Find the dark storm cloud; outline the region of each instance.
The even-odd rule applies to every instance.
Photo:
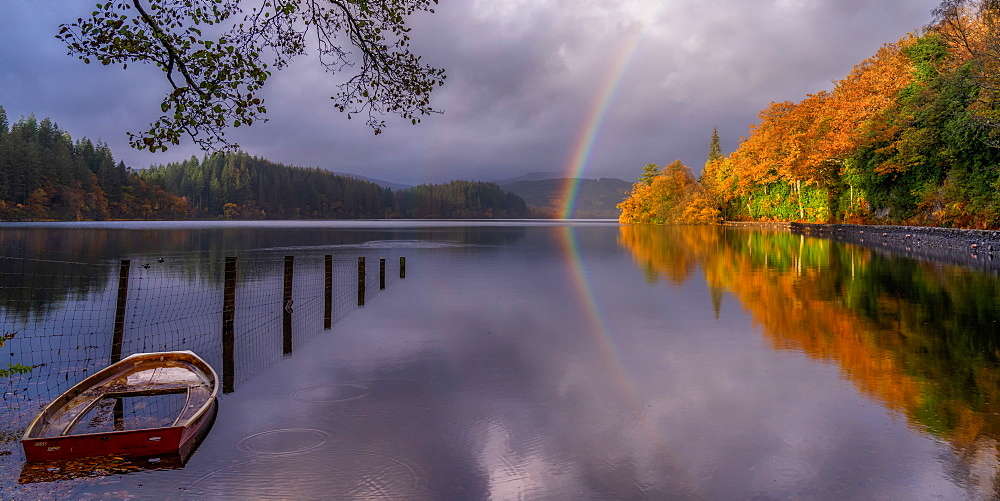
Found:
[[[927,23],[936,0],[888,0],[873,2],[842,0],[721,0],[707,3],[699,0],[443,0],[435,13],[414,16],[414,49],[430,64],[448,69],[448,83],[434,92],[433,104],[446,113],[427,117],[417,127],[390,118],[387,132],[377,137],[359,120],[347,121],[329,102],[343,76],[324,74],[313,59],[303,58],[271,79],[266,93],[270,122],[232,131],[231,136],[248,152],[287,164],[315,166],[407,183],[458,178],[505,179],[531,171],[564,171],[593,108],[604,96],[600,87],[637,30],[640,34],[605,115],[584,173],[585,177],[612,176],[633,180],[647,162],[663,164],[678,158],[697,170],[703,164],[712,127],[718,125],[725,150],[731,151],[769,101],[800,100],[808,93],[825,90],[880,47]],[[165,83],[151,68],[105,68],[76,61],[53,36],[59,24],[88,13],[92,1],[0,0],[0,102],[13,118],[29,113],[50,117],[73,135],[108,141],[117,156],[136,168],[203,154],[189,143],[157,155],[127,149],[125,130],[142,130],[157,114]]]

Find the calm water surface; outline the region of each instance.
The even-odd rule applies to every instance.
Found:
[[[0,380],[4,393],[0,431],[0,498],[139,498],[536,499],[977,499],[996,497],[1000,427],[1000,282],[996,275],[873,253],[867,249],[787,234],[721,228],[624,226],[608,223],[355,222],[351,223],[189,223],[4,226],[0,234],[0,327],[15,334],[0,351],[4,363],[42,364],[29,374]],[[108,361],[120,259],[132,260],[124,352],[192,348],[218,368],[224,365],[220,338],[222,258],[239,256],[234,391],[221,396],[218,418],[201,447],[184,463],[138,464],[113,460],[85,465],[25,466],[17,439],[39,406]],[[280,310],[284,255],[295,255],[295,323],[291,354],[284,354]],[[323,255],[333,255],[335,300],[332,329],[323,330]],[[369,291],[363,308],[356,307],[358,256],[366,256]],[[388,258],[389,284],[377,291],[377,258]],[[397,278],[400,256],[407,257],[406,279]]]

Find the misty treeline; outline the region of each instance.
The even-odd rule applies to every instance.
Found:
[[[184,162],[152,167],[139,172],[139,177],[149,183],[160,186],[187,199],[192,215],[217,216],[237,219],[292,218],[354,219],[377,218],[519,218],[528,216],[527,206],[520,197],[504,192],[495,183],[456,181],[441,185],[425,185],[394,191],[369,181],[333,174],[322,169],[285,166],[243,153],[223,153],[219,152],[201,159],[192,158]]]
[[[856,65],[848,76],[836,82],[833,90],[809,95],[800,102],[770,103],[735,151],[725,157],[719,148],[717,135],[713,136],[708,160],[699,180],[679,161],[663,169],[651,164],[620,207],[622,222],[705,223],[721,219],[902,224],[981,228],[1000,228],[1000,8],[995,0],[945,0],[935,12],[935,22],[920,34],[910,34],[895,43],[884,45],[874,56]]]
[[[320,169],[285,166],[242,153],[219,153],[136,171],[115,160],[108,146],[85,138],[74,142],[69,134],[47,118],[39,121],[32,115],[9,125],[4,109],[0,105],[0,220],[82,220],[222,218],[240,219],[343,218],[522,218],[531,216],[524,200],[492,183],[461,181],[440,185],[423,185],[394,192],[370,182],[338,175]]]

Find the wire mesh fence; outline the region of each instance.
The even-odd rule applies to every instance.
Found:
[[[223,379],[223,391],[233,391],[268,365],[295,351],[312,337],[333,327],[338,321],[401,277],[405,264],[400,256],[384,258],[374,255],[325,254],[314,251],[292,256],[290,251],[245,251],[226,257],[182,253],[153,258],[141,256],[120,260],[90,260],[53,251],[0,248],[0,390],[4,391],[0,407],[8,417],[0,425],[0,434],[13,435],[47,402],[92,373],[132,353],[180,350],[191,350],[213,365]]]

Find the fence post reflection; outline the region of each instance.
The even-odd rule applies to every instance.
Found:
[[[230,393],[234,391],[235,371],[234,349],[235,341],[235,303],[237,280],[237,257],[225,257],[224,286],[222,320],[223,380],[223,393]]]
[[[293,280],[294,256],[285,256],[284,261],[284,279],[283,308],[283,354],[287,355],[292,353],[292,318],[293,306],[292,294]]]
[[[366,283],[365,272],[365,257],[358,257],[358,306],[365,306],[365,287]]]

